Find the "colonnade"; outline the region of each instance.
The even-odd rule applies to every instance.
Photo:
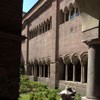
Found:
[[[36,80],[39,76],[40,77],[50,78],[50,63],[45,61],[38,61],[36,58],[33,63],[32,61],[31,61],[28,66],[28,69],[27,74],[31,76],[34,76]]]
[[[29,31],[29,39],[31,39],[45,32],[46,32],[52,28],[52,17],[49,18],[45,21],[44,22],[39,24],[40,25],[35,26],[34,28]]]
[[[63,7],[65,8],[60,10],[60,14],[62,21],[61,23],[63,23],[72,19],[75,18],[80,15],[80,12],[77,4],[76,3],[74,4],[70,3],[68,7],[67,6]]]
[[[58,68],[60,68],[62,72],[58,74],[61,74],[59,76],[61,77],[58,79],[63,80],[77,82],[87,83],[87,69],[88,71],[87,66],[88,58],[87,53],[83,53],[80,57],[76,54],[72,55],[74,56],[67,55],[64,57],[59,58],[63,60],[59,60],[62,61],[58,63],[63,63],[59,65],[61,66]]]

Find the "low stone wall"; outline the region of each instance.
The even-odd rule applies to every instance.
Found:
[[[60,82],[59,80],[59,88],[61,89],[65,89],[66,86],[68,86],[75,89],[77,93],[81,94],[82,95],[86,95],[86,91],[87,85],[88,84],[79,82],[65,81],[61,80]]]

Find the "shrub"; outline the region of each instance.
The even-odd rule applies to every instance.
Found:
[[[81,98],[80,94],[76,94],[74,100],[81,100]]]
[[[30,81],[28,77],[29,76],[21,76],[20,81],[20,90],[19,90],[21,94],[29,93],[29,100],[58,100],[55,98],[58,98],[58,92],[60,92],[60,90],[51,89],[47,87],[47,85],[37,82]]]

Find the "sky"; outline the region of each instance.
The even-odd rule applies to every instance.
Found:
[[[23,10],[24,12],[28,12],[38,0],[23,0]]]

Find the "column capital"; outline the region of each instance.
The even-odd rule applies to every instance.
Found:
[[[98,39],[92,39],[84,41],[84,39],[82,42],[87,44],[87,45],[100,44],[100,38],[96,38]]]

